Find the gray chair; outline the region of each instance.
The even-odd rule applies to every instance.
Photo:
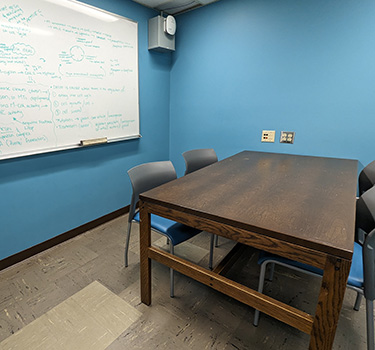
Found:
[[[367,345],[368,350],[374,350],[374,321],[373,302],[375,298],[375,186],[368,190],[357,200],[356,213],[356,231],[352,261],[347,287],[357,292],[357,297],[355,302],[354,309],[358,311],[360,306],[361,301],[363,294],[366,300]],[[258,262],[261,266],[258,290],[262,294],[267,266],[271,263],[271,274],[269,279],[272,280],[273,270],[276,264],[315,276],[322,276],[323,271],[317,268],[269,253],[261,252]],[[254,325],[257,326],[259,322],[259,310],[255,310],[254,321]]]
[[[375,185],[375,161],[373,161],[364,168],[360,173],[358,181],[359,190],[359,194],[360,196],[369,189]]]
[[[171,161],[162,161],[158,162],[147,163],[134,167],[128,171],[133,190],[131,200],[129,212],[127,233],[125,251],[125,266],[128,267],[128,253],[131,229],[133,220],[140,222],[139,213],[136,209],[136,205],[139,199],[139,194],[173,180],[177,178],[176,172]],[[151,228],[161,234],[166,236],[170,245],[170,253],[174,255],[174,247],[179,244],[191,238],[201,232],[201,231],[162,217],[157,215],[151,214]],[[170,294],[172,298],[174,295],[174,273],[173,269],[170,269]]]
[[[195,149],[188,151],[184,152],[182,155],[185,161],[186,170],[185,171],[185,175],[186,175],[207,166],[214,163],[218,161],[217,155],[213,149]]]
[[[182,155],[185,161],[185,166],[186,170],[184,175],[187,175],[195,171],[212,164],[218,161],[218,159],[214,149],[210,148],[211,149],[195,149],[184,152]],[[214,244],[217,248],[218,244],[218,236],[211,234],[210,251],[209,269],[213,269],[213,252]]]

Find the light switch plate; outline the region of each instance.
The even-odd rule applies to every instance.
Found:
[[[262,134],[261,142],[275,142],[275,130],[264,130],[263,129]]]
[[[287,143],[292,144],[294,143],[295,133],[296,132],[282,131],[281,130],[280,139],[280,143]]]

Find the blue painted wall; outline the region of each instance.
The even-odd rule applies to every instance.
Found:
[[[223,0],[177,17],[176,51],[173,55],[147,52],[147,20],[158,13],[126,0],[85,0],[90,4],[135,20],[139,22],[139,63],[141,127],[142,139],[79,150],[67,151],[0,161],[0,259],[4,258],[130,204],[130,184],[125,171],[142,162],[171,159],[182,176],[184,168],[181,153],[191,148],[214,147],[221,159],[244,149],[264,151],[352,158],[359,159],[362,165],[374,160],[375,62],[375,2],[371,0]],[[295,145],[261,144],[261,129],[276,129],[278,139],[280,130],[296,131]]]
[[[103,0],[86,0],[87,3],[138,21],[139,31],[139,58],[140,116],[142,139],[115,143],[86,149],[65,151],[0,161],[0,259],[4,258],[128,205],[130,201],[130,184],[126,171],[133,166],[143,162],[169,159],[169,79],[171,59],[171,54],[148,53],[148,19],[156,15],[155,11],[146,8],[131,1]]]
[[[375,158],[375,2],[371,0],[222,0],[213,4],[177,17],[177,27],[176,50],[171,71],[171,101],[170,114],[171,122],[170,155],[181,176],[184,168],[181,153],[188,149],[213,146],[221,159],[244,149],[264,151],[359,159],[364,166]],[[268,144],[260,142],[262,129],[276,130],[277,142],[281,130],[297,132],[294,145],[278,143]]]

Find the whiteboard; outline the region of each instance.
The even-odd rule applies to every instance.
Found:
[[[1,0],[0,5],[0,159],[8,158],[77,147],[81,147],[81,141],[103,138],[109,142],[139,137],[138,26],[137,22],[122,17],[73,0]]]

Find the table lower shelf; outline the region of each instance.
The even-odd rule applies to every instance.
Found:
[[[223,259],[223,264],[219,263],[215,269],[211,271],[154,247],[148,248],[148,257],[202,283],[235,299],[243,303],[253,307],[310,335],[313,325],[314,317],[309,314],[281,302],[231,280],[221,275],[228,267],[230,262],[237,258],[242,248],[238,247],[229,253],[230,256]],[[141,298],[142,302],[148,305],[152,302],[149,297],[152,291],[141,289]]]

